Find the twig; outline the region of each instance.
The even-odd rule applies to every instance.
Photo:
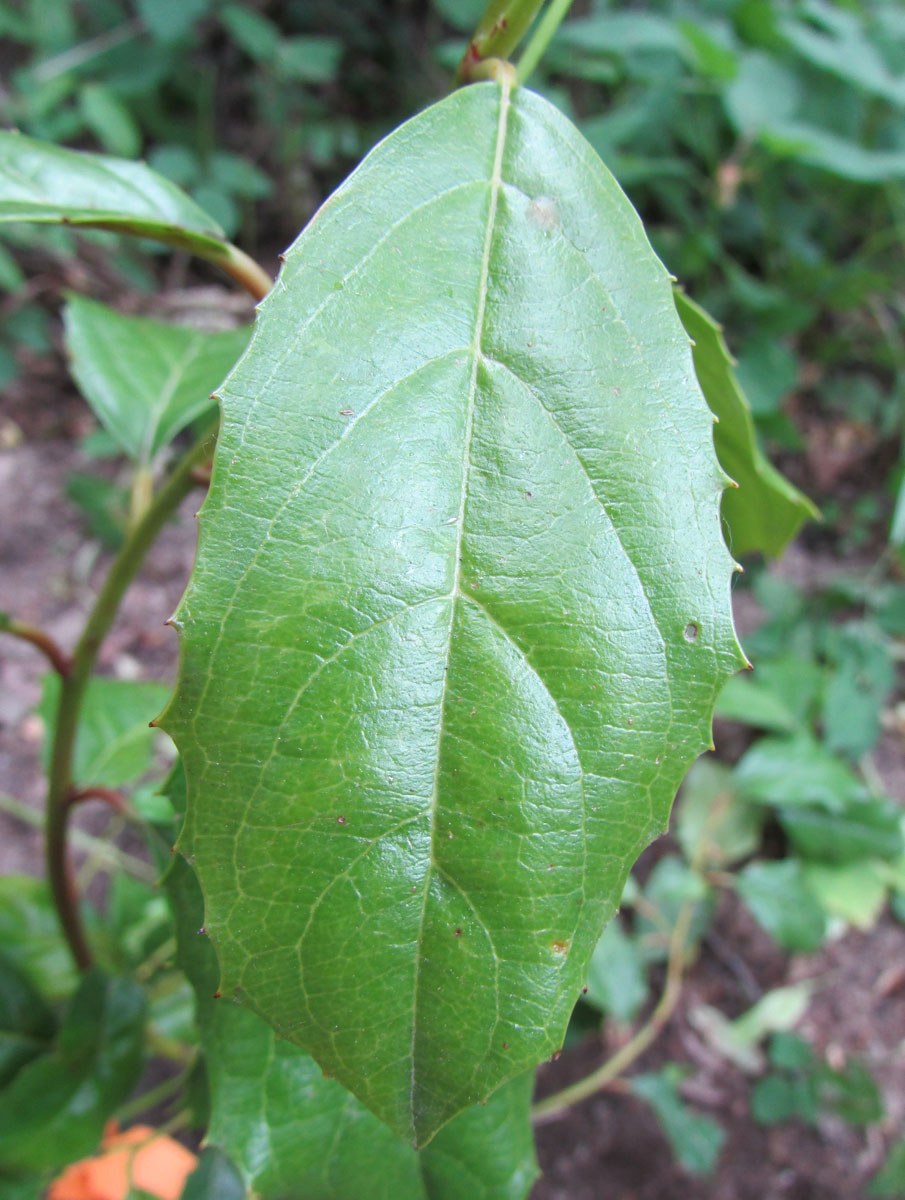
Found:
[[[55,671],[64,679],[71,669],[71,659],[49,634],[37,627],[12,617],[5,613],[0,613],[0,632],[7,633],[31,644],[43,653]]]

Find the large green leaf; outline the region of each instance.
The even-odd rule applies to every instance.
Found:
[[[720,537],[719,504],[724,481],[712,448],[712,418],[700,393],[668,279],[628,201],[579,132],[540,96],[490,83],[463,88],[383,141],[320,212],[287,255],[280,281],[263,308],[251,346],[223,389],[223,425],[193,581],[175,619],[183,631],[180,688],[163,721],[184,754],[190,805],[182,846],[195,860],[223,970],[223,985],[310,1053],[399,1134],[423,1145],[447,1119],[558,1048],[602,926],[616,908],[631,861],[666,822],[676,788],[689,763],[710,741],[710,716],[717,691],[741,661],[729,610],[730,557]]]
[[[22,221],[61,223],[107,229],[155,239],[207,256],[226,247],[226,236],[214,220],[176,186],[141,163],[66,149],[9,131],[0,132],[0,222]]]
[[[80,390],[103,425],[128,455],[145,465],[188,424],[211,407],[211,391],[219,385],[248,342],[248,329],[209,332],[144,318],[122,315],[102,304],[72,294],[64,310],[65,341],[70,368]]]
[[[474,1200],[523,1200],[537,1174],[529,1114],[533,1080],[529,1074],[504,1086],[484,1105],[476,1105],[448,1124],[425,1150],[417,1152],[396,1137],[339,1083],[326,1078],[313,1060],[299,1048],[277,1038],[262,1018],[213,994],[220,973],[210,939],[197,933],[203,914],[202,895],[192,871],[180,857],[173,864],[166,881],[177,922],[180,962],[195,988],[201,1037],[210,1083],[211,1117],[207,1144],[220,1147],[238,1167],[246,1183],[264,1200],[287,1200],[303,1194],[306,1200],[345,1200],[365,1193],[374,1200],[459,1200],[465,1188]],[[339,993],[334,1000],[338,1008],[346,1003]]]
[[[724,492],[722,510],[732,552],[739,556],[756,550],[778,558],[804,521],[820,515],[809,499],[782,476],[769,462],[760,449],[750,408],[733,370],[733,361],[718,324],[698,305],[677,288],[675,296],[678,313],[694,344],[693,359],[699,383],[710,407],[718,421],[714,431],[714,443],[721,465],[739,487]]]

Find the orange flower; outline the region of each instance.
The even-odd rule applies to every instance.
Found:
[[[133,1186],[163,1200],[179,1200],[187,1177],[197,1164],[197,1157],[179,1143],[147,1126],[135,1126],[119,1134],[114,1123],[109,1126],[102,1145],[102,1154],[71,1164],[52,1185],[47,1195],[47,1200],[124,1200]]]

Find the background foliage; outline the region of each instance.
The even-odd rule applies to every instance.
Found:
[[[720,701],[719,759],[698,763],[684,789],[671,840],[629,885],[622,918],[606,931],[572,1027],[574,1038],[599,1022],[642,1023],[671,952],[685,968],[719,919],[721,895],[730,890],[784,951],[811,952],[847,928],[870,929],[887,906],[905,921],[901,804],[886,784],[890,742],[903,732],[901,669],[905,614],[901,551],[905,536],[902,453],[905,188],[905,16],[899,3],[757,0],[653,0],[641,5],[578,3],[531,82],[574,118],[636,203],[659,255],[691,295],[722,322],[762,445],[822,511],[780,574],[749,558],[739,592],[755,674],[731,681]],[[323,198],[382,134],[443,91],[483,4],[467,2],[245,3],[28,0],[0,5],[0,122],[33,136],[146,161],[189,192],[245,248],[271,263]],[[128,1115],[136,1060],[149,1053],[182,1054],[190,1128],[203,1126],[209,1109],[247,1179],[253,1174],[194,1052],[192,991],[173,959],[177,930],[151,870],[139,861],[113,875],[107,903],[91,918],[107,969],[137,975],[144,987],[89,976],[75,993],[42,884],[2,880],[0,925],[6,949],[0,1111],[18,1114],[0,1146],[2,1170],[42,1172],[93,1150],[107,1114]],[[809,986],[770,991],[742,1014],[697,1013],[709,1044],[751,1079],[752,1120],[821,1122],[828,1112],[856,1126],[884,1127],[884,1099],[862,1063],[829,1064],[793,1031],[811,999]],[[0,383],[12,385],[58,346],[59,282],[97,285],[100,296],[152,291],[169,268],[109,235],[5,226],[0,241]],[[104,783],[131,786],[155,856],[172,840],[176,818],[171,799],[159,794],[147,718],[160,702],[137,685],[99,682],[78,753]],[[631,1089],[651,1106],[684,1168],[713,1170],[724,1138],[716,1122],[686,1105],[681,1068],[669,1065],[631,1078]],[[128,521],[133,477],[73,476],[68,495],[85,510],[89,534],[115,545]],[[163,444],[154,428],[92,432],[87,449],[104,457],[125,450],[150,469]],[[77,301],[66,319],[76,378],[103,425],[103,398],[78,364],[78,341],[92,337],[92,302]],[[905,1195],[903,1149],[895,1144],[869,1195]],[[78,1086],[100,1068],[109,1084],[88,1103]],[[205,1016],[201,1045],[225,1034]],[[83,1029],[88,1008],[113,1024]],[[203,415],[186,409],[167,434]],[[50,681],[41,711],[55,704]]]

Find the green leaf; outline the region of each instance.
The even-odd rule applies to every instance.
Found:
[[[207,1145],[201,1154],[198,1165],[186,1181],[180,1200],[245,1200],[247,1194],[245,1184],[235,1167],[229,1159],[219,1148]]]
[[[75,987],[76,978],[70,953],[63,939],[47,881],[30,876],[20,875],[0,876],[0,943],[6,956],[46,998],[55,1000],[69,994]]]
[[[849,806],[867,800],[867,790],[846,764],[831,754],[807,733],[791,738],[769,737],[760,739],[740,760],[734,772],[736,787],[753,801],[780,806],[816,806],[830,813],[844,813]]]
[[[835,667],[827,682],[823,699],[822,716],[824,740],[829,749],[847,754],[854,759],[860,758],[874,748],[881,732],[881,714],[895,682],[895,667],[888,642],[880,635],[875,626],[867,622],[849,622],[844,628],[832,630],[829,651]]]
[[[902,808],[883,797],[848,801],[841,812],[827,812],[823,809],[797,806],[780,808],[779,818],[795,849],[804,857],[843,865],[870,858],[892,859],[903,852]]]
[[[175,620],[183,631],[180,688],[163,721],[184,754],[190,808],[182,845],[194,858],[223,969],[222,991],[237,995],[312,1055],[400,1135],[424,1145],[451,1116],[558,1049],[604,921],[615,911],[631,861],[667,821],[672,798],[689,763],[710,741],[710,713],[721,684],[742,662],[728,610],[731,561],[720,537],[718,505],[724,480],[712,451],[712,418],[699,392],[669,283],[623,193],[572,125],[538,95],[485,83],[464,88],[389,135],[320,212],[287,255],[280,282],[262,309],[250,349],[222,390],[224,418],[193,581]]]
[[[892,1143],[882,1166],[869,1182],[866,1194],[878,1200],[901,1200],[905,1195],[905,1136]]]
[[[636,1016],[648,995],[644,956],[640,952],[637,940],[626,935],[619,920],[615,918],[604,930],[593,952],[587,978],[587,990],[583,998],[591,1006],[623,1023],[628,1023]]]
[[[141,133],[130,111],[107,86],[92,83],[84,85],[79,92],[79,106],[86,124],[107,152],[128,158],[134,158],[140,153],[142,142]]]
[[[169,697],[167,685],[151,682],[141,682],[95,677],[89,681],[76,741],[73,769],[73,776],[78,784],[116,787],[139,779],[150,768],[155,732],[149,725]],[[54,674],[44,677],[43,695],[37,709],[49,730],[58,702],[60,687],[59,677]],[[45,740],[45,762],[50,754],[49,739]]]
[[[783,1123],[795,1117],[813,1124],[817,1116],[817,1100],[815,1083],[808,1077],[800,1078],[771,1073],[758,1081],[752,1089],[750,1097],[750,1109],[753,1119],[759,1124],[768,1126]]]
[[[152,238],[207,256],[224,248],[226,236],[210,217],[174,185],[142,163],[73,151],[12,132],[0,132],[0,223],[22,221],[60,223],[106,229]]]
[[[856,861],[839,866],[816,863],[804,863],[804,877],[809,889],[827,914],[838,917],[857,928],[865,930],[872,928],[882,911],[886,899],[887,885],[877,863]]]
[[[793,858],[777,862],[755,862],[746,866],[736,877],[735,886],[757,920],[779,945],[788,950],[808,952],[817,949],[821,944],[826,934],[826,920],[822,909],[807,886],[801,863]]]
[[[64,309],[65,342],[72,376],[98,418],[122,449],[140,464],[146,464],[184,428],[211,407],[211,395],[247,345],[248,329],[210,332],[133,316],[124,316],[102,304],[71,294]]]
[[[51,1012],[28,978],[11,957],[0,951],[0,1088],[4,1087],[24,1065],[46,1050],[48,1041],[55,1031],[55,1022]]]
[[[879,51],[866,36],[858,16],[853,12],[811,0],[807,8],[807,15],[825,27],[819,28],[790,17],[779,20],[778,27],[784,41],[810,63],[847,81],[869,93],[883,98],[901,107],[905,107],[905,82],[898,73],[889,69]]]
[[[675,295],[677,309],[687,332],[694,342],[693,357],[698,380],[709,406],[719,421],[714,430],[714,443],[721,465],[739,487],[724,492],[722,507],[723,517],[728,529],[727,540],[734,554],[739,556],[756,551],[778,558],[806,520],[820,516],[812,502],[773,468],[760,449],[750,408],[733,370],[733,363],[719,325],[699,306],[677,288]]]
[[[876,1081],[866,1067],[856,1059],[850,1059],[842,1070],[835,1070],[824,1064],[817,1074],[818,1093],[821,1105],[831,1110],[850,1124],[863,1127],[882,1120],[884,1113],[882,1097]]]
[[[164,42],[177,40],[189,34],[194,24],[211,9],[212,0],[135,0],[139,15],[153,37]]]
[[[265,1200],[305,1194],[306,1200],[344,1200],[364,1193],[376,1200],[459,1200],[465,1183],[474,1200],[523,1200],[537,1174],[529,1114],[533,1076],[521,1076],[447,1125],[424,1151],[417,1152],[399,1140],[340,1084],[326,1078],[311,1058],[297,1047],[278,1039],[260,1017],[223,999],[213,998],[219,971],[209,937],[200,933],[204,907],[196,878],[182,858],[176,858],[165,882],[177,920],[180,962],[195,988],[202,1045],[207,1062],[211,1096],[211,1118],[207,1141],[228,1155],[249,1187]]]
[[[729,679],[718,699],[715,712],[718,717],[743,723],[753,727],[779,733],[794,733],[800,730],[801,722],[782,694],[764,684],[760,678],[753,678],[747,675],[737,675]]]
[[[651,1106],[678,1162],[688,1171],[695,1174],[708,1175],[713,1172],[726,1136],[722,1127],[712,1119],[689,1108],[679,1094],[678,1085],[681,1075],[673,1064],[658,1073],[637,1075],[629,1080],[631,1090]]]
[[[675,822],[675,833],[688,862],[694,859],[702,839],[706,841],[704,863],[724,867],[752,854],[760,845],[764,813],[740,794],[734,784],[731,768],[709,757],[704,757],[694,764],[682,786]]]
[[[22,1068],[0,1097],[0,1168],[23,1171],[44,1169],[68,1163],[95,1151],[108,1117],[133,1089],[141,1070],[144,1024],[144,996],[141,987],[129,981],[110,978],[96,969],[86,975],[66,1010],[54,1050]]]

